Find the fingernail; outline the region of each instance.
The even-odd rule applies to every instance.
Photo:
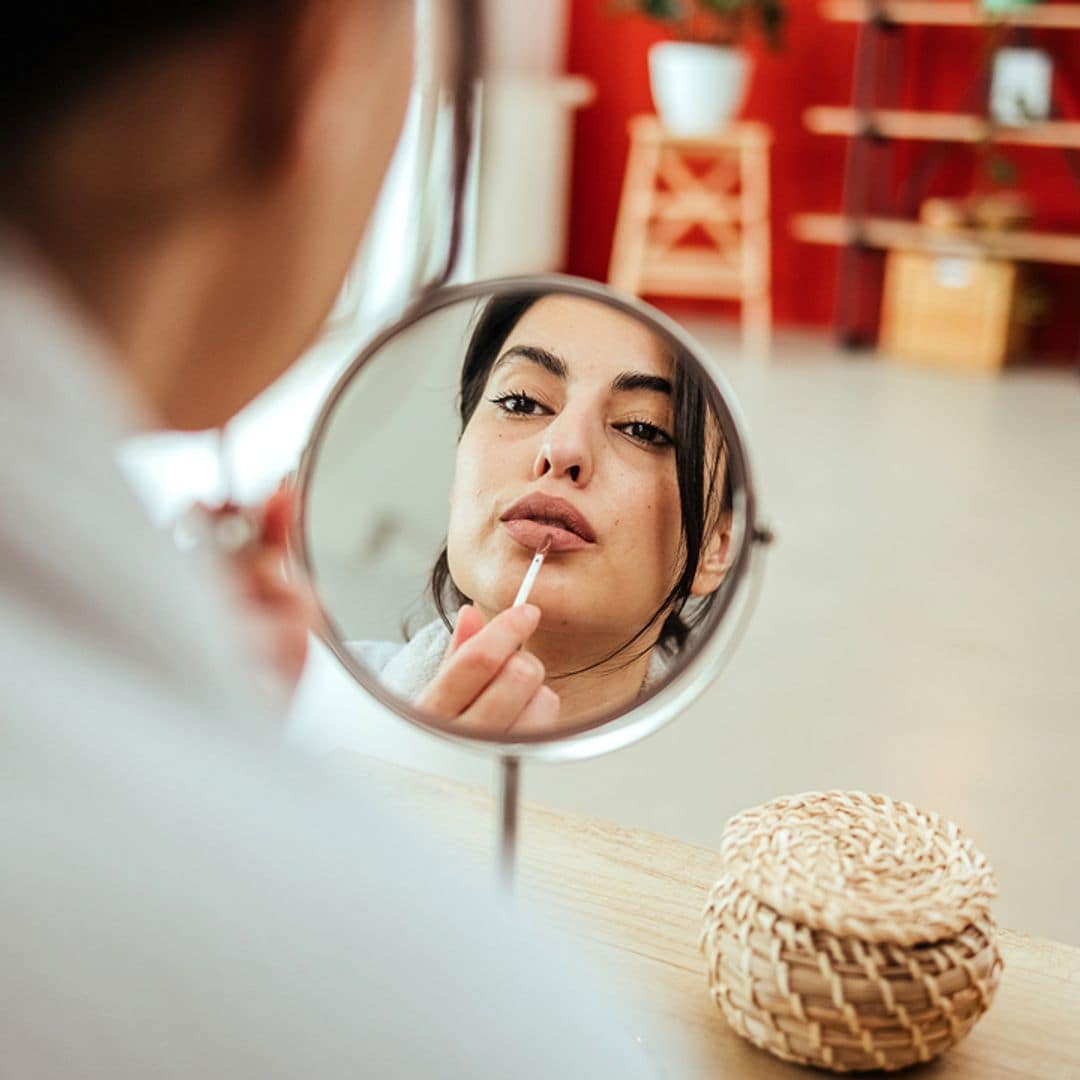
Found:
[[[530,604],[525,604],[516,610],[521,613],[517,616],[519,626],[520,626],[523,632],[530,633],[536,628],[539,623],[541,614],[540,609],[534,605]]]

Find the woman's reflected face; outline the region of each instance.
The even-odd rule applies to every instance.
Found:
[[[543,612],[543,629],[586,635],[600,647],[616,648],[648,623],[663,603],[680,571],[681,529],[672,393],[673,365],[660,339],[636,320],[593,301],[564,296],[543,297],[526,311],[508,336],[488,376],[483,395],[464,431],[457,451],[448,540],[449,569],[458,587],[489,615],[509,606],[537,547],[549,536],[552,546],[530,598]]]

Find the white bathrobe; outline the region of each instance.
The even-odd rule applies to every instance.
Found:
[[[414,700],[436,675],[452,636],[440,618],[425,625],[405,643],[374,641],[349,642],[349,649],[393,692],[409,700]],[[645,694],[661,681],[671,665],[660,649],[654,648],[641,692]]]
[[[153,530],[113,464],[113,447],[139,418],[105,347],[7,239],[0,252],[0,632],[0,1075],[24,1078],[281,1078],[641,1076],[645,1069],[629,1038],[596,996],[579,991],[578,976],[545,954],[552,946],[515,925],[500,903],[401,830],[358,792],[289,756],[259,696],[220,582],[198,571]]]

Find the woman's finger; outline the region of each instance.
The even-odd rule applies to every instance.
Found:
[[[511,736],[524,736],[553,735],[558,729],[561,703],[557,693],[545,684],[539,688],[525,707],[504,734]]]
[[[540,618],[540,610],[531,604],[503,611],[460,646],[454,654],[448,656],[439,672],[417,700],[418,709],[448,721],[458,717],[473,704],[500,672],[509,659],[518,651],[535,630]]]
[[[267,501],[263,509],[260,543],[283,553],[286,549],[289,530],[292,521],[294,500],[292,490],[283,484]]]
[[[487,625],[486,621],[482,613],[472,605],[465,605],[459,610],[457,621],[444,660],[455,654],[463,643],[474,636]]]
[[[288,580],[282,571],[280,554],[270,550],[259,550],[248,553],[237,561],[240,580],[245,587],[251,599],[264,604],[274,604],[302,596],[306,598],[310,593],[298,583]]]
[[[505,735],[528,707],[543,686],[545,675],[544,667],[538,658],[526,652],[517,652],[507,660],[497,675],[469,708],[463,711],[449,726],[454,732],[479,737],[497,737]]]

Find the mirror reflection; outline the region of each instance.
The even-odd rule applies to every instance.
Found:
[[[694,649],[733,561],[740,531],[734,519],[725,438],[715,404],[716,390],[701,366],[640,316],[592,298],[550,291],[494,295],[436,310],[388,339],[340,386],[312,452],[305,504],[305,541],[311,573],[332,632],[384,687],[416,707],[433,724],[467,736],[505,741],[546,740],[601,723],[657,688]]]

